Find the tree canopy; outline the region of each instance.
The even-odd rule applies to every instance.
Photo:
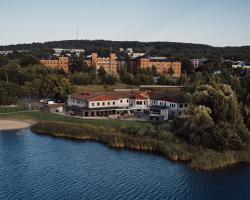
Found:
[[[230,149],[237,149],[242,148],[248,144],[250,135],[244,123],[239,104],[236,96],[234,92],[230,86],[225,84],[217,84],[213,85],[204,85],[196,87],[196,91],[187,95],[190,104],[189,113],[189,117],[183,121],[181,128],[177,130],[177,134],[187,139],[191,144],[200,145],[207,147],[223,149],[229,148]]]

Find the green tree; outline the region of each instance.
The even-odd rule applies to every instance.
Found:
[[[237,98],[231,87],[229,85],[221,84],[217,84],[213,85],[207,85],[197,86],[195,90],[192,94],[187,95],[190,104],[189,117],[185,119],[182,127],[176,132],[183,137],[188,139],[189,142],[196,145],[202,145],[208,147],[220,149],[237,149],[245,147],[249,142],[250,135],[244,123],[241,113],[240,107],[238,103]]]
[[[96,68],[87,65],[84,61],[83,59],[74,59],[70,66],[70,70],[72,73],[81,72],[85,73],[89,73],[96,70],[94,69]]]
[[[30,65],[35,65],[40,63],[39,59],[36,57],[30,54],[27,54],[23,55],[20,59],[20,63],[21,67],[26,67]]]
[[[101,76],[99,77],[104,79],[107,73],[106,72],[106,71],[102,65],[98,70],[98,75]]]
[[[173,68],[171,66],[168,70],[168,75],[170,75],[172,77],[174,74],[175,73]]]
[[[1,81],[0,82],[0,105],[7,105],[16,104],[18,99],[20,96],[20,86],[16,84],[12,83],[8,83]]]
[[[45,98],[50,98],[56,100],[65,100],[66,96],[71,93],[72,93],[73,89],[73,87],[70,83],[69,79],[68,79],[63,76],[49,75],[42,81],[40,92],[40,97]]]

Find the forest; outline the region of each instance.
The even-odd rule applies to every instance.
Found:
[[[213,47],[208,45],[198,44],[185,43],[167,42],[149,42],[127,41],[119,41],[97,40],[66,40],[64,41],[51,41],[43,43],[19,44],[16,45],[0,46],[0,51],[7,50],[11,50],[15,51],[20,50],[28,50],[34,52],[49,51],[53,48],[67,48],[65,49],[75,48],[84,49],[88,53],[95,52],[102,53],[106,52],[107,53],[111,51],[119,52],[119,48],[133,48],[135,52],[145,52],[150,55],[155,56],[184,56],[190,58],[198,58],[202,57],[211,58],[220,58],[236,60],[250,60],[250,46],[234,47]]]

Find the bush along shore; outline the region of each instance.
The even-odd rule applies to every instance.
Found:
[[[87,124],[82,125],[67,123],[45,122],[40,122],[31,127],[32,132],[39,134],[78,140],[90,140],[100,142],[114,148],[124,148],[141,151],[156,153],[164,156],[173,161],[182,161],[187,163],[192,168],[198,170],[211,170],[220,169],[234,164],[240,162],[250,162],[250,151],[246,150],[236,151],[237,150],[220,151],[209,149],[199,146],[195,146],[189,145],[170,132],[165,130],[160,126],[155,126],[151,124],[131,127],[127,126],[117,128],[113,128],[102,126],[98,126]]]

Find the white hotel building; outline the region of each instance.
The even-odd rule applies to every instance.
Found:
[[[164,121],[170,118],[179,117],[184,116],[187,109],[187,105],[183,94],[177,94],[155,93],[148,91],[136,91],[132,92],[108,92],[86,93],[75,93],[68,96],[67,105],[67,112],[72,115],[77,115],[88,118],[89,117],[93,118],[96,117],[108,117],[112,118],[137,116],[138,117],[146,117],[150,120],[159,121]]]

